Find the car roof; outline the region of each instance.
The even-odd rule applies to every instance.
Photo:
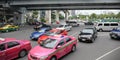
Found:
[[[13,38],[0,38],[0,43],[3,43],[11,41],[15,41],[17,39]]]
[[[55,36],[51,36],[48,38],[59,40],[59,41],[69,36],[61,35],[53,35]]]
[[[88,28],[84,28],[87,29],[92,29],[96,27],[86,27]]]
[[[117,22],[98,22],[99,24],[102,23],[119,23]]]
[[[39,30],[44,30],[48,29],[44,27]]]
[[[54,31],[52,32],[56,31],[54,32],[61,30],[59,29],[53,29],[49,31]]]

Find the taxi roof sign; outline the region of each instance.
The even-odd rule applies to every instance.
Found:
[[[5,41],[5,39],[4,38],[0,38],[0,41]]]

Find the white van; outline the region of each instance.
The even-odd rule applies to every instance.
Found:
[[[79,26],[79,24],[77,20],[70,20],[66,21],[66,25],[67,24],[71,26]]]
[[[118,27],[119,25],[119,23],[117,22],[100,22],[95,25],[97,26],[95,26],[98,31],[110,31],[114,28]]]

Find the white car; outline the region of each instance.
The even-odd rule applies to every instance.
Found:
[[[98,31],[111,31],[112,29],[117,27],[120,26],[120,24],[117,22],[100,22],[98,23],[97,23],[95,27],[96,27]]]
[[[68,31],[70,31],[72,28],[73,27],[66,24],[65,25],[61,25],[58,27],[56,28],[59,29],[64,29]]]

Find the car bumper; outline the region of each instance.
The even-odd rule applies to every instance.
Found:
[[[38,40],[38,37],[30,37],[31,40]]]
[[[28,55],[28,60],[42,60],[40,59],[35,58],[37,57],[32,57],[29,53]],[[46,58],[45,60],[50,60],[50,58]]]
[[[110,37],[115,38],[120,38],[120,36],[118,34],[112,33],[111,32]]]
[[[91,39],[81,37],[80,39],[78,36],[78,40],[84,42],[91,42],[93,40]]]

